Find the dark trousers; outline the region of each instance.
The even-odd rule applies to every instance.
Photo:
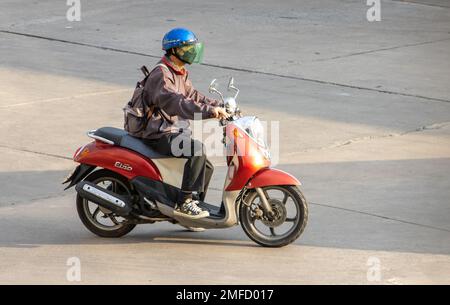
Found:
[[[180,134],[167,134],[156,140],[145,140],[145,143],[161,154],[187,159],[184,168],[181,190],[185,192],[198,192],[200,200],[204,200],[208,186],[214,170],[212,163],[207,158],[203,144],[199,141],[193,139],[188,135],[182,133]]]

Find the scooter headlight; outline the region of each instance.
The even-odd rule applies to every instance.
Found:
[[[253,139],[258,143],[259,147],[259,149],[263,155],[267,160],[270,160],[270,152],[266,143],[265,138],[264,128],[262,123],[261,122],[258,118],[255,118],[252,125],[251,126],[251,131]]]
[[[265,141],[265,136],[264,129],[263,125],[259,119],[255,117],[245,117],[235,121],[258,145],[260,150],[266,159],[270,160],[270,154],[269,150]]]
[[[249,135],[262,147],[266,147],[265,139],[264,134],[264,130],[263,126],[261,122],[258,118],[255,117],[251,125],[250,126],[250,130]]]

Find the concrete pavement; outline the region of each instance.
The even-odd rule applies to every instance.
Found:
[[[450,75],[450,10],[443,1],[381,1],[382,21],[370,23],[365,19],[366,6],[360,1],[286,1],[279,3],[268,1],[201,1],[194,4],[181,1],[82,1],[82,21],[67,22],[65,1],[50,1],[28,4],[24,1],[2,1],[0,7],[0,197],[0,283],[66,283],[68,257],[79,257],[82,265],[82,283],[343,283],[374,284],[450,283]],[[74,165],[70,158],[77,147],[88,141],[84,131],[106,125],[120,127],[123,123],[121,110],[140,74],[138,67],[155,63],[160,55],[160,36],[170,28],[179,25],[192,27],[206,44],[205,65],[190,67],[193,83],[205,92],[211,78],[217,78],[224,85],[231,74],[241,90],[239,101],[244,112],[280,122],[280,167],[302,179],[302,189],[310,203],[310,221],[303,235],[293,245],[280,249],[264,249],[251,243],[240,228],[192,233],[170,224],[145,225],[118,240],[99,239],[84,229],[75,211],[73,190],[63,193],[60,181]],[[217,166],[208,200],[214,202],[219,199],[224,173],[223,161],[215,158]],[[367,274],[371,257],[379,260],[381,273],[380,281],[368,281]],[[213,274],[202,268],[206,263],[217,269]]]

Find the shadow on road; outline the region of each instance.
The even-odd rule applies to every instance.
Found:
[[[433,159],[345,162],[329,162],[306,164],[287,164],[279,166],[303,180],[302,189],[311,203],[309,223],[303,236],[294,244],[338,248],[423,253],[450,254],[450,233],[448,228],[450,213],[448,191],[450,187],[448,179],[438,179],[446,176],[450,167],[450,158]],[[230,247],[252,247],[257,246],[248,239],[239,226],[225,230],[208,230],[200,233],[188,232],[171,224],[162,223],[139,227],[128,236],[120,239],[103,239],[92,236],[82,225],[78,218],[73,201],[73,190],[61,198],[62,188],[58,181],[68,173],[64,171],[36,171],[34,172],[0,172],[0,181],[5,181],[1,187],[3,196],[12,191],[18,195],[26,193],[33,198],[33,190],[46,190],[37,194],[56,197],[25,204],[3,206],[0,210],[0,247],[34,247],[47,244],[85,244],[162,243],[180,243],[218,245]]]

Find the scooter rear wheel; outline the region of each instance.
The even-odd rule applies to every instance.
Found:
[[[78,214],[82,222],[89,231],[101,237],[114,238],[123,236],[129,233],[136,225],[130,223],[106,209],[99,206],[98,205],[83,198],[78,193],[76,201]],[[100,186],[110,190],[120,195],[131,195],[132,192],[131,187],[126,178],[109,170],[101,169],[92,173],[85,178],[86,181],[92,182]]]
[[[263,191],[272,207],[274,215],[270,216],[265,213],[260,204],[261,200],[256,191],[252,191],[245,197],[245,201],[248,205],[241,203],[239,213],[241,225],[244,231],[250,239],[263,246],[268,247],[280,247],[285,246],[295,241],[302,233],[306,226],[308,218],[308,210],[307,203],[300,189],[296,186],[283,185],[281,186],[272,186],[264,187]]]

